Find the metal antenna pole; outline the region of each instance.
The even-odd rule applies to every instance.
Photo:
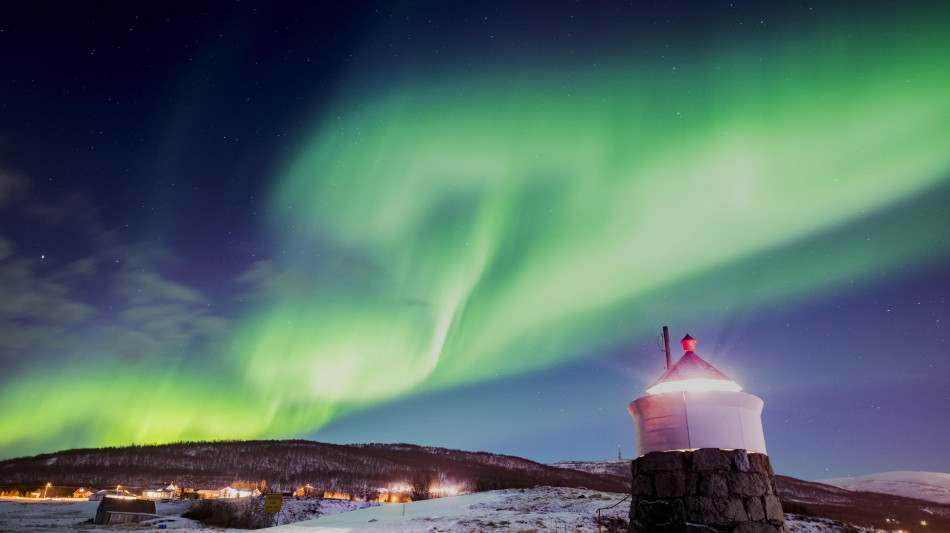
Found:
[[[672,365],[671,360],[671,353],[670,340],[668,326],[663,326],[663,334],[665,347],[666,371],[670,369]]]

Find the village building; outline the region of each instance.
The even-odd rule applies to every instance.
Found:
[[[181,489],[177,486],[173,484],[168,484],[162,483],[160,484],[154,484],[147,487],[142,491],[141,497],[144,499],[157,501],[168,500],[176,500],[181,498]]]
[[[238,498],[259,497],[261,494],[260,490],[256,488],[242,488],[226,487],[220,490],[220,498]]]
[[[95,489],[83,487],[81,487],[72,493],[72,498],[78,498],[87,499],[93,494],[97,492]]]
[[[324,491],[316,488],[309,484],[307,484],[294,491],[293,496],[303,498],[316,498],[321,497]]]
[[[101,490],[91,494],[88,498],[89,501],[101,501],[107,498],[130,499],[136,499],[136,496],[130,492],[124,489],[119,489],[115,490]]]

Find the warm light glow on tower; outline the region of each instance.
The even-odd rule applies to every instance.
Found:
[[[647,389],[647,394],[657,394],[669,392],[686,391],[692,392],[711,391],[727,391],[738,392],[742,390],[740,386],[733,381],[725,381],[716,379],[696,378],[679,380],[660,383]]]

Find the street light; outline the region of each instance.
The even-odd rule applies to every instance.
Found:
[[[48,488],[51,486],[51,482],[48,482],[45,487],[44,489],[44,493],[43,498],[45,499],[46,497]]]

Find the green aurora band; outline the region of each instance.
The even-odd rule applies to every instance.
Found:
[[[245,310],[225,349],[205,363],[121,362],[113,354],[84,355],[57,369],[39,368],[8,383],[0,394],[0,448],[9,454],[78,446],[231,438],[286,437],[313,431],[339,416],[398,398],[553,366],[631,337],[618,323],[651,310],[681,319],[733,306],[759,309],[778,298],[832,291],[844,280],[868,280],[883,264],[919,264],[947,252],[929,229],[907,240],[908,225],[940,224],[933,217],[910,220],[903,211],[879,224],[885,231],[874,246],[826,237],[945,186],[950,173],[950,68],[944,56],[950,42],[945,32],[911,29],[904,40],[866,48],[872,31],[838,42],[860,42],[862,47],[829,46],[824,38],[752,50],[719,48],[679,61],[674,73],[644,63],[585,71],[564,67],[533,76],[508,77],[505,72],[460,76],[453,82],[405,81],[381,93],[339,100],[285,168],[272,193],[271,220],[284,249],[269,297]],[[767,255],[774,258],[754,281],[742,277]],[[74,402],[77,396],[117,400]],[[81,384],[74,376],[97,376]]]

